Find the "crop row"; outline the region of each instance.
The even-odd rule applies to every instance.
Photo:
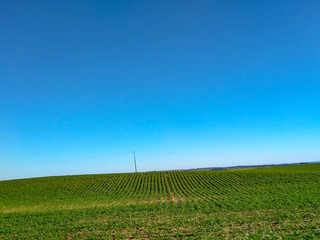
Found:
[[[73,176],[41,178],[0,182],[0,208],[4,209],[9,207],[20,206],[32,206],[44,204],[57,206],[61,205],[84,204],[122,205],[145,204],[157,205],[162,203],[166,204],[191,203],[202,205],[209,205],[221,207],[227,204],[240,205],[251,204],[263,204],[267,205],[274,204],[290,204],[297,204],[308,199],[309,203],[316,202],[320,197],[320,176],[318,172],[303,173],[297,172],[288,172],[230,171],[215,172],[211,171],[178,171],[176,172],[157,172],[130,174],[117,174]]]

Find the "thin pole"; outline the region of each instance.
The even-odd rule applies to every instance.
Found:
[[[136,162],[135,151],[133,151],[134,157],[135,171],[137,174],[137,167]]]

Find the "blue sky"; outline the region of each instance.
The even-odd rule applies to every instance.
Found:
[[[116,1],[1,1],[0,9],[0,179],[6,179],[54,175],[94,173],[125,172],[133,171],[132,149],[137,151],[138,169],[142,171],[217,166],[312,161],[320,161],[320,30],[320,1],[183,1]]]

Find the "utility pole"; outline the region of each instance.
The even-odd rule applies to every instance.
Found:
[[[135,151],[133,151],[134,158],[135,170],[136,174],[137,172],[137,167],[136,162]]]

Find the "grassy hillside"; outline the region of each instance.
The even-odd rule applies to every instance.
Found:
[[[20,238],[76,238],[139,238],[160,236],[160,238],[193,238],[201,236],[206,238],[215,237],[227,238],[242,237],[267,237],[282,236],[320,238],[320,198],[320,164],[298,165],[255,169],[223,171],[151,172],[153,173],[92,175],[52,177],[5,181],[0,181],[0,237],[11,239]]]

